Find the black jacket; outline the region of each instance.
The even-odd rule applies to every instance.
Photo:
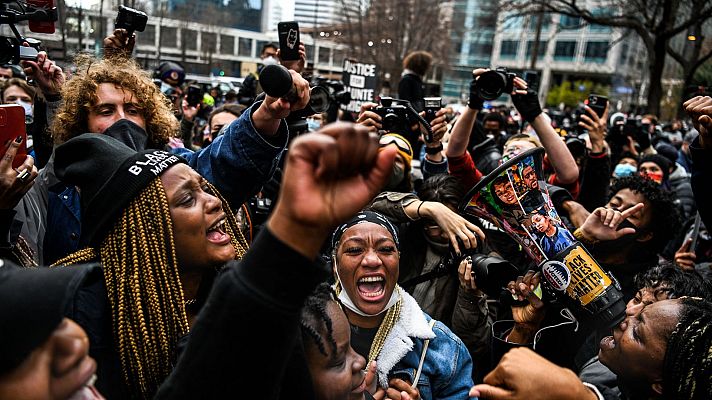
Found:
[[[215,283],[208,299],[191,331],[189,342],[173,372],[161,387],[155,399],[210,399],[242,397],[248,393],[259,393],[259,399],[294,398],[313,398],[313,391],[301,345],[300,325],[300,310],[305,299],[326,276],[326,270],[307,259],[277,239],[268,229],[264,229],[241,262],[231,262]]]
[[[398,92],[398,98],[409,101],[415,110],[419,112],[423,110],[424,106],[424,100],[425,92],[422,79],[417,75],[410,73],[403,75],[399,83]]]
[[[709,184],[712,182],[712,152],[707,151],[700,146],[699,137],[697,137],[690,146],[690,151],[693,162],[692,165],[691,185],[696,203],[702,205],[708,205],[712,199],[712,185]],[[705,226],[712,226],[712,207],[705,206],[701,206],[698,211]]]

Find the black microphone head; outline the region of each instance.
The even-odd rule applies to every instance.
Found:
[[[260,84],[264,92],[271,97],[280,98],[285,96],[289,93],[293,86],[293,80],[288,70],[284,66],[278,65],[268,65],[263,68],[260,74],[259,79]]]

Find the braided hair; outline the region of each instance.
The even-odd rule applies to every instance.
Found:
[[[670,399],[703,400],[712,398],[712,303],[699,298],[688,298],[682,298],[682,309],[680,313],[679,321],[669,338],[664,361],[663,376],[663,393],[665,398]]]
[[[333,353],[337,350],[337,345],[333,336],[333,323],[327,312],[327,308],[330,302],[338,302],[334,289],[327,283],[321,283],[307,299],[302,309],[301,316],[300,326],[303,338],[310,338],[324,356],[328,356],[324,343],[328,343]],[[321,335],[325,329],[326,339]]]
[[[127,206],[98,248],[86,248],[68,256],[54,264],[63,266],[99,260],[104,268],[104,277],[111,309],[114,338],[121,363],[124,380],[134,397],[151,398],[172,369],[177,341],[189,331],[182,287],[179,274],[180,270],[176,256],[173,228],[167,197],[160,178],[156,178]],[[226,232],[231,235],[238,260],[246,253],[247,244],[230,209],[225,206],[226,220]],[[207,192],[219,198],[224,204],[228,204],[214,187],[209,184]]]

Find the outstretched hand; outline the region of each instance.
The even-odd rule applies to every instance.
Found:
[[[335,226],[349,218],[368,204],[381,189],[390,175],[396,150],[392,145],[380,151],[377,135],[373,135],[363,126],[346,123],[334,123],[316,132],[301,136],[292,142],[287,157],[280,194],[275,210],[268,224],[269,230],[285,243],[309,258],[315,257],[323,241]]]
[[[596,395],[584,385],[572,371],[558,366],[554,364],[527,348],[520,347],[511,350],[504,355],[495,369],[485,376],[483,383],[475,386],[470,390],[469,397],[478,397],[483,399],[508,400],[517,400],[521,399],[534,400],[590,400],[597,399]]]
[[[643,210],[644,203],[639,203],[634,206],[629,208],[622,212],[617,210],[601,207],[597,208],[586,220],[580,228],[583,234],[585,239],[593,242],[598,241],[604,241],[615,240],[623,236],[636,233],[635,229],[628,227],[618,230],[618,226],[625,220],[632,215]]]

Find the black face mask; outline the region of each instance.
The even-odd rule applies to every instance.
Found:
[[[127,146],[137,151],[146,150],[148,138],[146,131],[142,128],[134,123],[126,119],[120,119],[104,131],[103,134],[114,138],[120,141]]]

